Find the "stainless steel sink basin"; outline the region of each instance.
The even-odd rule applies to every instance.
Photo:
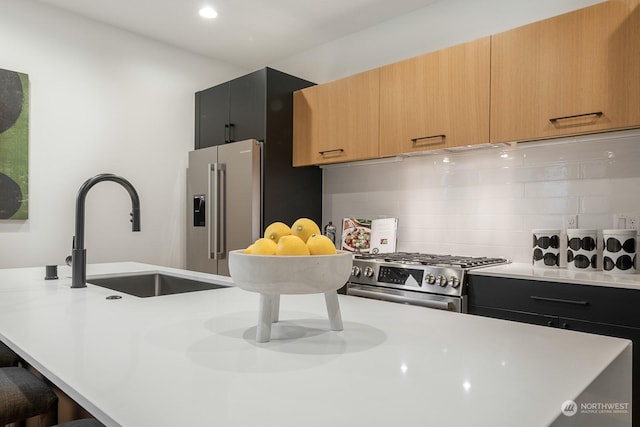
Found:
[[[138,273],[140,274],[116,275],[107,277],[91,278],[87,278],[87,283],[135,296],[144,298],[149,297],[182,293],[224,288],[229,286],[227,286],[191,279],[160,273]]]

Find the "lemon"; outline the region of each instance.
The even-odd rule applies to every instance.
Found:
[[[298,237],[294,235],[288,235],[280,237],[276,250],[276,255],[288,256],[305,255],[310,255],[309,250],[307,246],[303,240]]]
[[[244,251],[245,254],[252,254],[253,252],[253,250],[255,246],[256,245],[252,244],[251,245],[247,247]]]
[[[291,230],[289,226],[281,222],[273,222],[265,229],[264,233],[264,237],[272,240],[277,243],[280,238],[285,235],[291,235]]]
[[[336,249],[334,243],[327,236],[319,234],[314,234],[309,237],[306,244],[308,248],[311,255],[325,255],[336,254]]]
[[[266,238],[261,238],[256,240],[253,246],[252,254],[261,255],[275,255],[276,253],[277,244],[273,240]]]
[[[313,234],[321,234],[320,230],[317,224],[313,220],[306,218],[300,218],[295,221],[291,227],[291,234],[299,237],[306,243],[309,237]]]

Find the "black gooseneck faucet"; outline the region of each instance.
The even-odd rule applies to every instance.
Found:
[[[91,178],[84,182],[77,193],[75,219],[75,235],[73,240],[72,257],[72,283],[71,288],[86,288],[86,250],[84,246],[85,201],[88,191],[96,184],[103,181],[112,181],[118,183],[124,187],[130,195],[132,203],[131,221],[132,223],[132,232],[140,231],[140,219],[139,198],[137,192],[130,182],[119,176],[111,174],[100,174]]]

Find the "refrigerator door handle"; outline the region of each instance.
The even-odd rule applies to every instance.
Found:
[[[217,177],[218,181],[216,186],[217,192],[216,202],[218,206],[216,208],[218,219],[217,224],[218,228],[217,232],[218,238],[215,248],[216,259],[224,259],[226,256],[226,230],[227,226],[226,222],[226,190],[227,186],[226,177],[226,164],[222,163],[217,163]]]
[[[225,239],[224,232],[226,219],[224,215],[225,208],[224,203],[225,193],[220,189],[227,184],[224,179],[225,165],[221,163],[208,164],[208,172],[209,176],[208,185],[208,193],[212,205],[209,211],[209,227],[207,235],[208,258],[214,260],[223,259],[225,255],[224,243]],[[221,187],[221,177],[223,185]]]
[[[207,196],[210,201],[210,208],[208,212],[207,249],[207,253],[208,259],[217,259],[216,253],[217,245],[217,238],[219,226],[218,225],[218,192],[217,163],[210,164],[209,163],[207,166],[208,183]]]
[[[210,203],[210,207],[207,213],[207,255],[208,259],[213,259],[212,246],[212,242],[216,237],[211,235],[217,227],[214,221],[216,214],[214,214],[217,204],[213,196],[212,191],[212,178],[215,174],[214,164],[209,163],[207,166],[207,197]]]

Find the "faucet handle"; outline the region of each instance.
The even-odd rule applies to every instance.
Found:
[[[65,264],[69,266],[72,266],[72,256],[70,255],[65,258]]]

